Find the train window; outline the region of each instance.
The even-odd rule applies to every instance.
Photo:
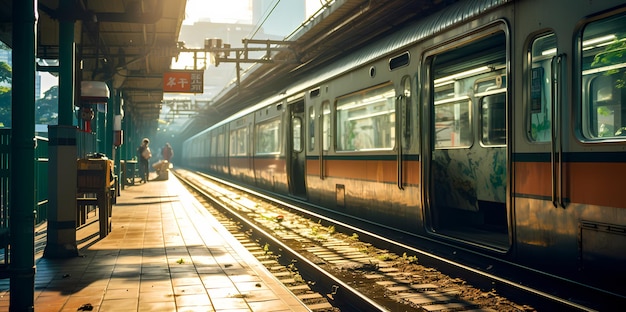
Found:
[[[482,139],[489,142],[493,140],[498,141],[497,137],[502,137],[505,132],[505,102],[492,101],[491,96],[498,93],[506,99],[506,36],[502,31],[486,37],[444,52],[435,56],[432,65],[433,108],[434,120],[434,147],[438,149],[459,148],[467,148],[472,145],[474,136],[472,127],[473,121],[471,117],[473,113],[472,107],[476,102],[480,105],[486,105],[482,110],[484,120],[490,119],[484,126],[487,130],[487,137]]]
[[[302,136],[301,132],[302,126],[302,120],[299,118],[294,118],[292,122],[292,127],[293,143],[292,150],[295,152],[301,152],[302,150]]]
[[[409,149],[410,145],[411,123],[411,113],[412,93],[411,80],[409,76],[405,76],[402,81],[403,91],[401,96],[403,101],[400,101],[400,106],[399,108],[401,116],[399,116],[401,121],[400,125],[402,141],[402,147],[405,149]]]
[[[280,119],[275,119],[270,121],[262,123],[257,125],[256,138],[256,154],[279,154],[281,145],[280,136]]]
[[[459,100],[455,99],[451,102],[440,102],[435,104],[435,148],[468,147],[472,145],[472,133],[470,125],[470,112],[471,102],[468,97]]]
[[[217,155],[217,148],[216,150],[217,142],[217,136],[213,136],[215,135],[211,136],[211,143],[209,147],[209,149],[211,157],[216,157]]]
[[[324,151],[328,151],[330,148],[331,136],[330,107],[329,103],[325,101],[322,105],[322,133],[322,147]]]
[[[210,134],[211,133],[207,134],[207,138],[205,140],[201,140],[201,143],[202,145],[198,155],[206,155],[211,156],[211,139]]]
[[[217,156],[221,157],[226,156],[224,142],[225,142],[223,133],[219,133],[217,137]]]
[[[244,155],[247,155],[248,147],[248,128],[242,128],[238,130],[238,155],[240,156]]]
[[[352,151],[382,149],[390,149],[394,147],[395,141],[395,93],[393,84],[388,83],[381,86],[361,91],[342,97],[337,100],[337,151]]]
[[[236,130],[232,130],[229,137],[230,138],[229,151],[229,156],[236,156],[237,154],[237,132]]]
[[[482,142],[484,146],[495,145],[506,145],[506,115],[505,111],[506,107],[506,97],[505,93],[496,94],[490,95],[481,98],[481,112],[482,134]]]
[[[315,112],[315,108],[316,107],[313,106],[309,107],[309,137],[309,151],[313,151],[315,148],[315,138],[317,134],[315,131],[315,123],[316,119]]]
[[[626,139],[626,59],[624,55],[626,51],[626,13],[589,23],[585,28],[582,34],[582,41],[580,54],[582,58],[582,134],[589,139]]]
[[[231,131],[230,138],[230,156],[244,156],[247,154],[248,136],[248,128],[241,128]]]
[[[392,70],[405,66],[409,64],[410,57],[409,52],[405,52],[403,53],[390,59],[389,62],[389,69]]]
[[[552,33],[537,38],[532,42],[530,54],[531,61],[530,84],[530,102],[528,106],[530,116],[529,120],[530,124],[529,134],[532,141],[539,142],[547,142],[551,141],[551,124],[552,90],[551,85],[552,65],[553,59],[556,55],[556,36]]]

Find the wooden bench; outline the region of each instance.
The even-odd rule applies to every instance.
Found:
[[[106,237],[111,230],[110,219],[113,204],[117,195],[117,178],[112,171],[112,161],[105,158],[95,158],[91,159],[79,159],[77,175],[78,180],[77,187],[77,196],[76,200],[77,206],[77,213],[79,218],[77,223],[86,221],[82,215],[86,215],[86,206],[91,205],[96,205],[99,209],[100,238]]]
[[[77,211],[77,228],[85,224],[87,220],[87,216],[89,212],[88,207],[92,206],[94,207],[99,205],[97,193],[77,193],[76,203]],[[110,216],[112,212],[112,205],[116,203],[117,196],[119,196],[119,186],[117,176],[115,176],[112,184],[109,189],[110,200],[108,204],[110,209],[109,216]]]

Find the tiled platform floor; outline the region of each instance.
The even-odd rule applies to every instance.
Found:
[[[307,311],[306,307],[290,293],[235,239],[185,190],[177,179],[171,175],[168,181],[155,181],[125,188],[113,207],[112,220],[112,232],[101,241],[98,237],[98,222],[93,222],[77,230],[77,239],[81,257],[58,260],[40,258],[36,260],[37,271],[35,279],[35,311],[79,311],[88,304],[96,311]],[[0,280],[0,311],[7,311],[9,307],[9,280]],[[89,219],[94,220],[96,214],[92,212]]]

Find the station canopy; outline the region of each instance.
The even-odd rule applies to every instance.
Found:
[[[186,0],[73,0],[71,10],[60,9],[61,0],[38,0],[37,57],[47,61],[39,63],[39,70],[54,72],[59,58],[59,20],[75,20],[76,57],[80,80],[87,81],[111,81],[114,89],[122,92],[125,112],[129,112],[135,124],[141,127],[149,127],[156,126],[160,111],[163,97],[162,82],[163,73],[169,71],[173,56],[177,56],[177,41],[185,14]],[[12,47],[12,0],[0,0],[0,24],[0,40]]]
[[[186,0],[71,0],[73,9],[64,11],[59,7],[63,0],[38,0],[38,27],[37,58],[49,60],[52,65],[59,57],[59,20],[70,19],[75,21],[76,57],[80,67],[80,80],[112,81],[113,89],[122,92],[125,113],[129,113],[135,126],[149,129],[157,128],[162,106],[163,94],[163,74],[170,71],[172,60],[179,52],[179,35],[185,15]],[[292,62],[253,64],[248,66],[254,66],[236,86],[228,86],[199,113],[186,131],[190,134],[217,122],[273,93],[280,92],[290,81],[315,69],[327,62],[361,47],[371,40],[382,36],[407,23],[428,15],[457,0],[424,0],[409,1],[403,0],[375,1],[352,0],[325,1],[326,7],[306,22],[288,38],[290,51],[273,55],[278,59],[292,58]],[[0,0],[0,40],[12,46],[12,0]]]

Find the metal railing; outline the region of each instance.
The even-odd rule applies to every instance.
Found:
[[[40,224],[47,220],[48,198],[48,138],[37,136],[35,138],[35,169],[35,193],[36,205],[35,224],[39,225]]]
[[[10,179],[10,154],[11,150],[10,141],[10,129],[0,129],[0,227],[9,227],[9,209]]]
[[[35,222],[38,226],[47,220],[48,204],[48,138],[37,136],[35,138],[35,169],[34,194],[37,204],[34,209],[36,213],[35,218]],[[0,130],[0,227],[9,227],[9,215],[11,176],[10,160],[11,154],[11,129],[4,128]],[[89,151],[95,150],[95,136],[91,133],[86,133],[78,131],[77,134],[77,157],[82,157]]]

